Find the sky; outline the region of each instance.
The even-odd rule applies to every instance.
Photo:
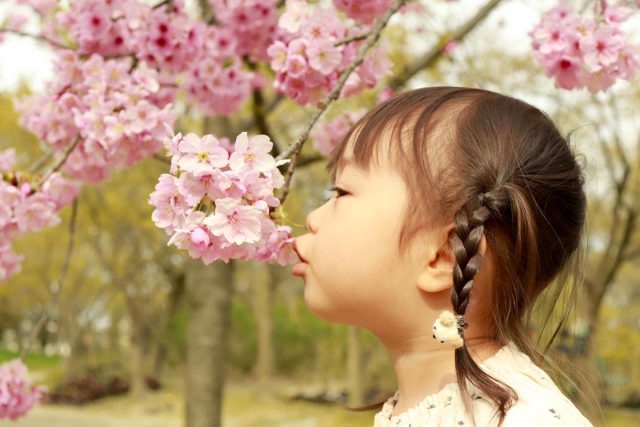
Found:
[[[0,45],[0,91],[14,91],[21,79],[25,80],[34,91],[39,92],[44,89],[44,82],[52,77],[53,73],[52,64],[53,55],[50,49],[33,39],[8,34]],[[530,49],[530,42],[527,33],[535,24],[539,16],[539,5],[533,6],[532,0],[526,1],[505,0],[492,13],[485,24],[494,26],[504,34],[504,39],[509,41],[508,47],[512,49]],[[446,4],[442,7],[459,7],[477,10],[486,0],[460,0],[457,5]],[[0,0],[0,22],[4,19],[11,10],[12,1]],[[35,32],[36,27],[27,27],[26,32]],[[553,4],[545,0],[543,3]],[[498,25],[499,21],[503,25]]]

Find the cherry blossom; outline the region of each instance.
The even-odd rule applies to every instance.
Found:
[[[320,120],[316,127],[312,130],[313,145],[322,155],[329,156],[333,150],[339,143],[348,131],[355,123],[359,119],[366,113],[366,109],[361,109],[354,112],[348,112],[331,120]]]
[[[363,24],[371,24],[378,15],[382,14],[387,9],[391,2],[391,0],[333,0],[335,7],[339,10],[345,12],[347,16]]]
[[[602,2],[602,16],[586,17],[577,14],[574,9],[562,1],[560,4],[546,13],[541,21],[530,33],[534,50],[533,57],[545,67],[545,75],[556,78],[556,87],[567,89],[586,87],[592,93],[607,89],[618,79],[631,80],[635,77],[640,69],[640,47],[629,43],[625,39],[626,34],[619,24],[628,20],[632,13],[631,9],[622,6],[612,5]]]
[[[337,17],[336,9],[332,5],[322,6],[314,6],[298,0],[288,0],[285,13],[279,18],[278,25],[282,32],[266,51],[271,60],[270,64],[276,75],[273,86],[276,91],[290,97],[302,105],[320,101],[332,88],[337,82],[340,72],[352,61],[361,42],[356,40],[346,43],[339,42],[345,37],[367,33],[368,28],[363,25],[356,25],[349,28]],[[373,88],[387,73],[391,64],[383,48],[372,49],[364,59],[362,64],[349,77],[341,95],[345,97],[358,94],[367,88]]]
[[[18,359],[0,364],[0,419],[8,418],[14,420],[26,414],[32,407],[32,406],[40,401],[46,391],[46,388],[32,385],[25,377],[28,368]],[[2,262],[2,254],[0,251],[0,270]]]
[[[268,61],[266,50],[273,41],[276,34],[278,18],[275,0],[209,0],[215,12],[215,18],[233,33],[233,36],[237,42],[237,52],[241,55],[249,55],[253,61]]]
[[[295,262],[290,229],[275,223],[271,212],[281,204],[272,192],[284,184],[284,179],[277,167],[287,161],[276,162],[269,153],[274,145],[266,135],[249,136],[244,132],[237,136],[235,146],[228,146],[228,140],[216,138],[209,134],[200,138],[193,134],[176,136],[168,125],[169,137],[165,138],[164,144],[172,158],[172,174],[163,174],[148,201],[156,208],[152,214],[152,219],[157,226],[164,229],[170,235],[169,244],[187,251],[192,258],[201,258],[206,265],[216,260],[245,259],[253,258],[267,262]]]
[[[247,133],[243,132],[236,138],[235,149],[228,162],[233,170],[238,171],[255,170],[261,172],[266,172],[275,168],[275,161],[269,153],[274,145],[266,135],[258,135],[248,139]]]

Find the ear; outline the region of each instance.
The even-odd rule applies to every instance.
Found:
[[[439,292],[450,289],[453,285],[453,270],[455,259],[449,242],[451,235],[456,231],[453,222],[442,229],[428,246],[427,251],[427,257],[423,269],[418,277],[416,285],[423,291],[428,292]],[[484,257],[487,246],[485,236],[483,236],[478,248]]]

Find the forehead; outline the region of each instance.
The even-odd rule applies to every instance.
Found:
[[[364,174],[369,174],[375,169],[386,169],[395,168],[399,152],[405,151],[398,146],[404,138],[400,138],[393,126],[377,127],[373,131],[367,126],[361,125],[354,129],[347,135],[346,139],[330,163],[330,167],[334,166],[334,178],[342,172],[345,168],[354,169]]]

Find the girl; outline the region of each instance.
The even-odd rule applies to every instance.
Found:
[[[592,426],[539,367],[543,357],[526,333],[525,324],[538,295],[554,280],[566,283],[564,272],[579,278],[578,270],[572,271],[585,220],[586,201],[583,174],[568,145],[549,118],[539,110],[519,100],[478,89],[439,87],[401,93],[375,108],[356,123],[333,153],[329,166],[334,172],[334,197],[307,217],[308,234],[297,238],[295,246],[302,263],[293,266],[293,274],[303,277],[305,302],[313,313],[324,320],[365,327],[378,337],[393,358],[399,389],[375,417],[375,427],[496,426],[508,427],[559,426]]]

